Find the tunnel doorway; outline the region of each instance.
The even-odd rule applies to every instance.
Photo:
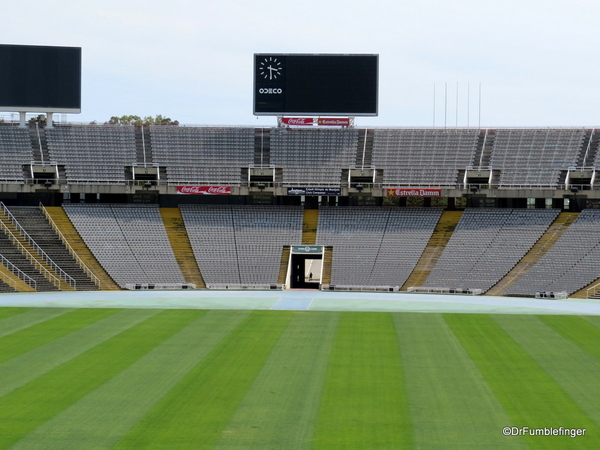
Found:
[[[323,260],[322,247],[318,246],[294,246],[292,250],[291,261],[290,286],[293,289],[319,289],[321,283]]]

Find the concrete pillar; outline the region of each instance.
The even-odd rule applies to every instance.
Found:
[[[19,112],[20,120],[19,128],[25,128],[27,127],[26,122],[26,113],[24,112]]]
[[[51,112],[47,112],[46,115],[47,117],[46,128],[53,128],[53,113]]]

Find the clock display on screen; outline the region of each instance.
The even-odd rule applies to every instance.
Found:
[[[275,57],[267,57],[262,61],[260,62],[259,67],[260,74],[265,79],[270,81],[275,80],[281,75],[282,71],[281,62]]]

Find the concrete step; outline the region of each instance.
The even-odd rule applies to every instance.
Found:
[[[316,241],[318,222],[318,216],[319,212],[318,209],[305,209],[303,216],[302,245],[315,245]]]
[[[542,258],[560,238],[577,217],[579,213],[560,213],[553,223],[524,257],[517,263],[514,268],[494,286],[485,293],[485,295],[492,296],[496,296],[503,295],[504,291],[508,288],[524,275]]]
[[[160,208],[160,212],[167,235],[174,253],[175,258],[184,277],[187,283],[195,284],[197,289],[206,288],[205,282],[198,266],[187,232],[181,212],[178,208]]]
[[[462,211],[444,211],[441,216],[432,235],[415,268],[400,290],[406,290],[410,287],[417,287],[422,286],[439,259],[452,235],[463,213]]]

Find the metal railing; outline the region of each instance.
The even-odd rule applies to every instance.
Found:
[[[222,290],[283,290],[285,285],[274,283],[270,284],[266,283],[255,283],[257,284],[249,283],[207,283],[206,285],[207,289]]]
[[[79,266],[86,274],[98,287],[98,288],[102,289],[102,284],[100,280],[93,272],[84,262],[79,256],[69,243],[68,241],[50,215],[44,205],[40,202],[39,206],[46,218],[49,223],[63,244],[67,249],[71,255],[75,260]]]
[[[4,257],[5,256],[0,255],[0,261],[7,269],[21,280],[37,291],[37,282],[32,278],[26,274]],[[7,276],[2,272],[0,270],[0,278],[6,283],[17,290],[17,283],[11,278]]]
[[[598,295],[600,295],[600,284],[598,284],[588,289],[587,290],[587,297],[588,299]]]
[[[584,184],[569,183],[545,184],[516,184],[498,183],[481,185],[477,184],[469,184],[465,187],[464,182],[451,184],[433,182],[429,183],[398,183],[386,181],[381,183],[362,183],[365,187],[374,188],[435,188],[468,191],[471,186],[477,186],[483,189],[487,189],[503,191],[517,190],[550,190],[570,192],[570,187],[574,185],[578,186],[580,190],[598,190],[595,174],[592,183]],[[101,181],[79,180],[69,180],[61,179],[58,183],[52,179],[26,179],[24,184],[23,180],[0,178],[0,184],[22,184],[31,185],[44,184],[47,180],[53,183],[51,187],[72,185],[99,186],[117,185],[134,186],[145,188],[148,181],[142,180],[109,180]],[[162,187],[205,185],[216,186],[249,187],[249,182],[225,182],[217,180],[210,180],[200,181],[196,180],[180,181],[151,180],[152,188],[156,189]],[[343,182],[322,183],[313,181],[297,182],[268,182],[270,187],[293,187],[302,186],[335,187],[346,188],[351,187],[347,181]]]
[[[482,295],[484,291],[478,288],[460,288],[438,287],[424,287],[408,287],[407,292],[412,293],[440,294],[459,295]]]
[[[0,229],[2,229],[8,237],[13,243],[30,262],[35,268],[37,270],[55,286],[60,290],[62,286],[62,280],[56,276],[51,272],[42,264],[38,260],[20,241],[4,223],[5,222],[0,221]]]
[[[191,283],[125,283],[124,288],[130,290],[177,290],[196,289],[196,285]]]
[[[371,286],[351,285],[332,284],[328,285],[325,284],[321,285],[321,290],[349,291],[364,292],[400,292],[400,286],[382,285]]]
[[[40,259],[52,269],[60,277],[57,277],[45,268],[38,260],[21,242],[4,223],[0,221],[2,227],[11,240],[18,246],[23,254],[33,263],[35,259],[34,265],[40,270],[39,266],[45,270],[41,272],[53,275],[48,279],[60,289],[60,280],[57,286],[53,278],[66,281],[72,288],[76,289],[76,281],[55,263],[31,237],[23,228],[4,204],[0,201],[0,212],[4,213],[26,243],[32,247]],[[45,275],[47,279],[49,277]]]

